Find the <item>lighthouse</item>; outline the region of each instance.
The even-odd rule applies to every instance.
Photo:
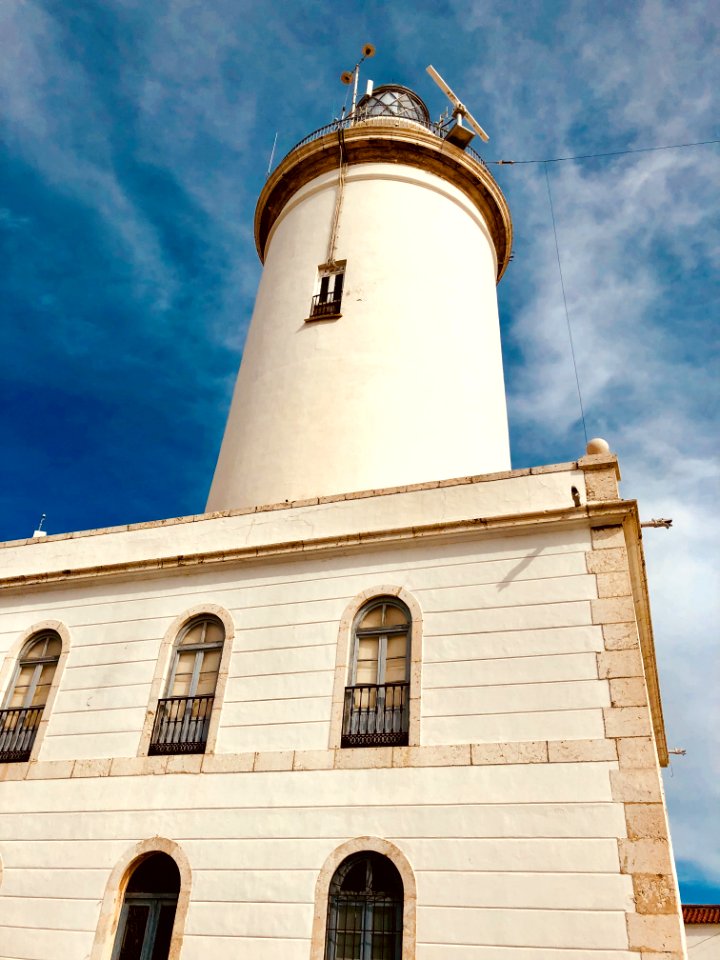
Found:
[[[468,140],[479,127],[457,100],[453,123],[434,125],[420,97],[393,84],[367,91],[346,117],[310,135],[286,156],[262,190],[254,224],[263,275],[206,514],[0,544],[0,939],[5,957],[188,960],[196,957],[313,960],[687,960],[660,768],[668,763],[638,505],[620,497],[618,460],[600,440],[575,461],[510,470],[496,288],[510,257],[511,223],[504,197]]]
[[[511,257],[512,225],[505,197],[477,153],[454,142],[447,129],[431,122],[427,107],[416,93],[400,85],[383,85],[364,95],[348,118],[314,132],[288,153],[264,186],[255,214],[255,237],[263,272],[207,509],[214,511],[509,470],[510,459],[496,287]]]

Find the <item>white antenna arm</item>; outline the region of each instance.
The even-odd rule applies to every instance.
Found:
[[[429,65],[426,69],[427,72],[438,86],[447,96],[456,108],[462,108],[463,112],[465,108],[449,86],[446,83],[432,65]]]
[[[461,117],[465,117],[470,125],[481,138],[486,142],[489,140],[489,136],[451,89],[431,64],[426,69],[427,72],[438,86],[445,94],[454,106],[454,114]]]

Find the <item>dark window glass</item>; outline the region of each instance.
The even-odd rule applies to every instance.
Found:
[[[361,853],[348,858],[338,868],[330,885],[325,960],[400,960],[402,952],[403,886],[399,873],[391,861],[377,853]]]
[[[117,960],[140,960],[150,911],[150,906],[146,904],[135,904],[128,907],[125,923],[121,948]]]
[[[179,870],[172,858],[158,852],[142,860],[134,870],[128,882],[111,960],[167,960],[169,952],[180,884]]]
[[[160,907],[159,915],[153,948],[151,956],[151,960],[164,960],[168,957],[172,932],[176,909],[176,906],[167,904]]]

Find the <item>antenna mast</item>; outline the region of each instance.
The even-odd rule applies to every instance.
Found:
[[[365,60],[374,56],[376,51],[375,46],[369,43],[364,45],[361,58],[356,64],[352,71],[344,71],[341,75],[341,82],[347,85],[353,84],[352,105],[350,115],[351,116],[355,113],[357,98],[357,93],[359,77],[359,67]]]

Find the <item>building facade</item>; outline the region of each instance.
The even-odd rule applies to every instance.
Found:
[[[0,955],[8,960],[281,957],[303,960],[496,960],[681,960],[685,944],[660,774],[667,759],[637,505],[619,496],[617,459],[600,446],[576,462],[510,471],[495,288],[510,255],[511,228],[506,203],[480,159],[446,141],[410,90],[379,87],[352,118],[293,150],[269,180],[257,206],[256,237],[266,265],[207,514],[2,545],[0,726]]]

